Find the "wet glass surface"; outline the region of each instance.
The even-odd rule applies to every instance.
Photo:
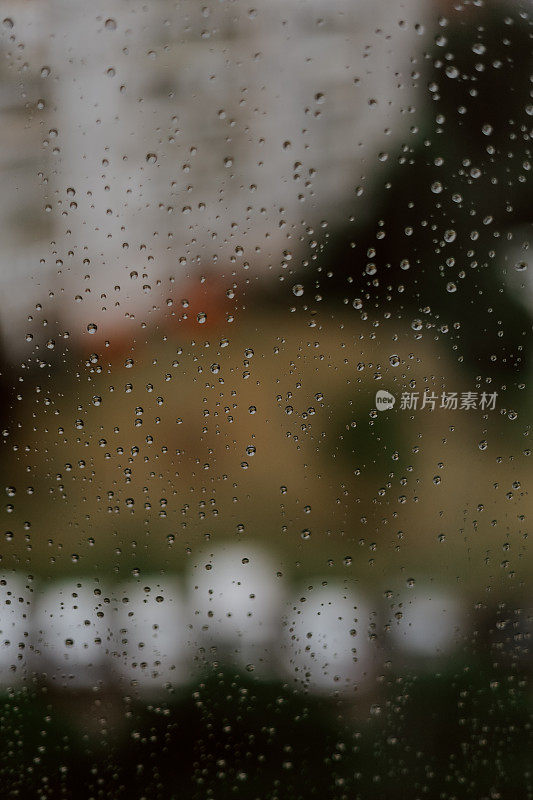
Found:
[[[5,798],[143,798],[345,799],[500,800],[532,797],[532,561],[530,544],[532,271],[531,261],[532,14],[530,2],[317,0],[247,4],[240,0],[115,0],[94,4],[74,0],[5,0],[0,17],[0,284],[1,470],[0,541],[0,785]]]

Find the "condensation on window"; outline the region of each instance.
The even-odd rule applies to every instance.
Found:
[[[3,489],[0,507],[0,782],[5,798],[214,798],[500,799],[531,796],[533,576],[529,542],[530,401],[532,312],[530,175],[533,108],[530,3],[513,0],[299,0],[246,3],[242,0],[113,0],[95,4],[74,0],[6,0],[0,14],[0,286],[0,394]]]

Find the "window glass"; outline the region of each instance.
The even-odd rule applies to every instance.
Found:
[[[530,551],[532,315],[533,311],[531,177],[533,123],[532,4],[521,0],[266,0],[255,5],[239,0],[5,0],[0,15],[0,380],[2,500],[0,511],[0,781],[3,798],[282,800],[312,799],[500,800],[532,797],[533,564]]]

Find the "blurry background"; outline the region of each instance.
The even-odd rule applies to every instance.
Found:
[[[2,471],[0,595],[1,777],[6,797],[363,797],[496,798],[532,796],[530,639],[533,625],[532,563],[529,544],[530,400],[532,310],[530,177],[533,110],[530,3],[296,0],[284,3],[213,2],[13,0],[3,5],[0,33],[0,215]],[[440,408],[442,392],[497,393],[495,410]],[[403,392],[436,393],[436,410],[400,408]],[[378,412],[374,395],[381,388],[396,395],[395,408]]]

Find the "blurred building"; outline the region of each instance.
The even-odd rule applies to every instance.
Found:
[[[370,213],[376,172],[392,145],[408,135],[417,107],[416,87],[423,50],[426,8],[417,0],[396,3],[341,0],[260,4],[256,9],[242,2],[130,3],[123,0],[88,5],[84,2],[13,0],[5,6],[1,43],[3,58],[2,102],[12,109],[12,121],[2,134],[13,141],[3,169],[14,190],[5,193],[0,225],[5,229],[2,274],[13,300],[2,321],[17,352],[29,347],[20,323],[37,302],[51,307],[50,316],[75,340],[86,335],[87,325],[97,325],[103,337],[123,327],[137,334],[139,323],[156,318],[167,300],[180,296],[180,285],[186,276],[222,276],[228,285],[268,271],[276,281],[312,254],[323,225],[343,219],[355,191],[367,194],[366,213]],[[34,337],[46,339],[46,332],[35,331]]]

